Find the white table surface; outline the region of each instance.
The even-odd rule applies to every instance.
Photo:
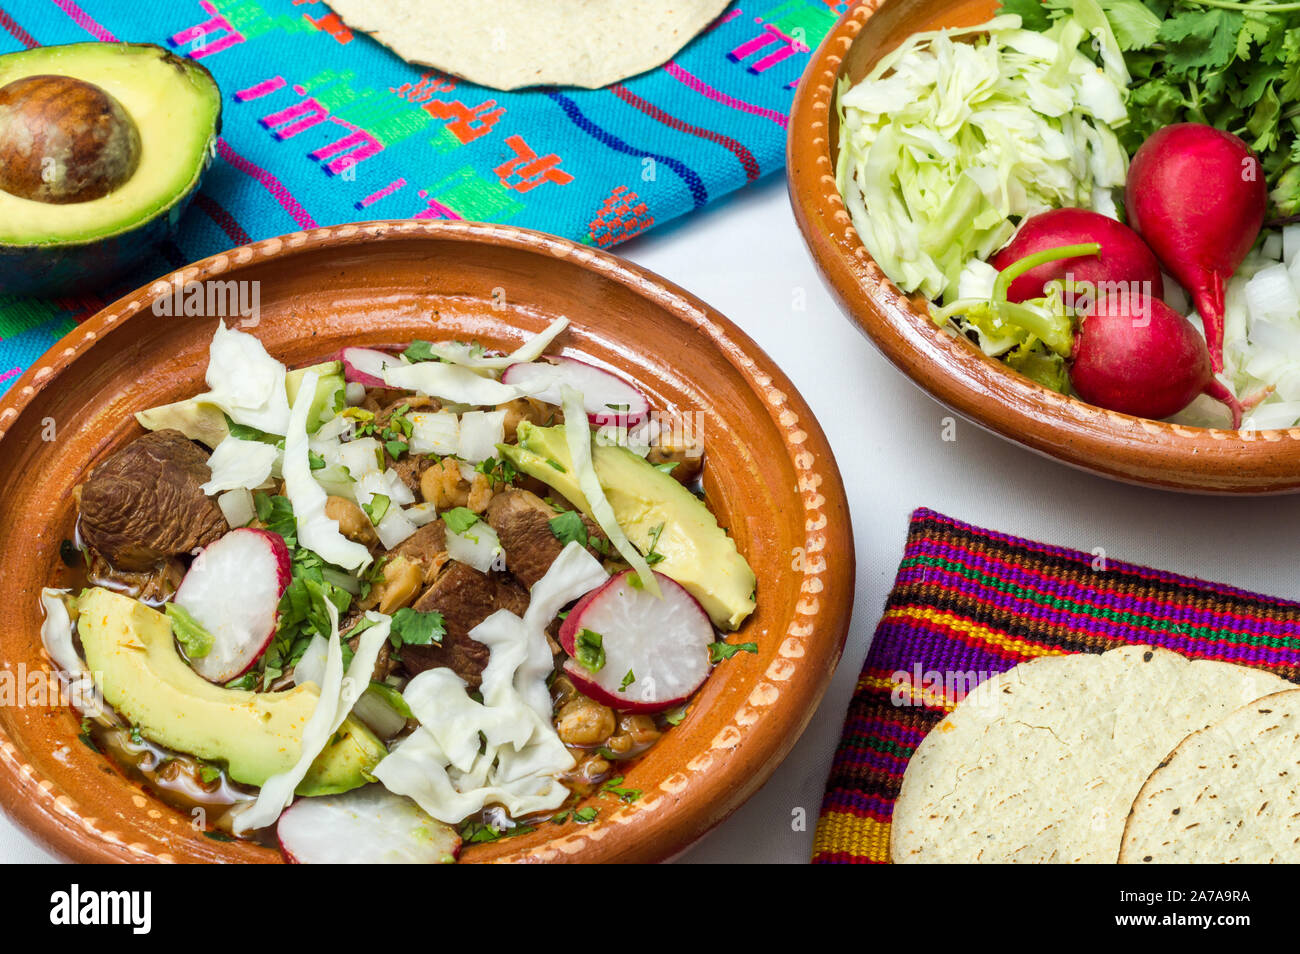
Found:
[[[820,709],[784,764],[744,807],[680,858],[688,862],[803,863],[810,855],[814,824],[845,708],[900,558],[910,511],[923,505],[984,527],[1090,551],[1100,546],[1110,556],[1300,600],[1300,566],[1291,518],[1300,515],[1300,497],[1232,500],[1145,490],[1086,475],[1039,457],[959,421],[954,442],[942,439],[947,412],[889,365],[841,314],[822,284],[794,224],[782,177],[771,177],[753,187],[620,247],[621,253],[695,293],[744,328],[786,372],[812,408],[829,437],[846,485],[853,519],[857,559],[856,605],[845,655]],[[0,861],[37,862],[54,859],[0,815]],[[805,810],[807,829],[792,830],[796,809]]]

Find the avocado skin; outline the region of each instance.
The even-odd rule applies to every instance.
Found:
[[[624,447],[592,444],[593,464],[616,518],[631,542],[644,553],[653,545],[663,559],[652,568],[679,583],[698,601],[719,629],[736,630],[755,609],[756,576],[736,546],[703,502],[672,477]],[[497,449],[516,469],[550,486],[590,517],[591,511],[573,470],[564,425],[540,428],[524,420],[518,427],[516,445],[498,444]],[[653,529],[662,523],[663,529],[656,539]]]
[[[208,683],[191,670],[176,649],[168,617],[131,597],[94,587],[77,598],[78,630],[88,667],[104,699],[147,738],[163,746],[223,765],[233,780],[258,787],[295,764],[301,751],[301,735],[319,697],[313,687],[301,686],[288,691],[260,693],[225,688]],[[388,753],[382,742],[354,718],[347,718],[333,740],[315,760],[296,792],[301,795],[335,794],[365,785],[374,766]]]
[[[173,234],[180,219],[188,207],[210,160],[205,159],[202,170],[188,191],[178,197],[172,205],[140,224],[116,235],[75,244],[70,243],[22,246],[0,243],[0,294],[40,296],[63,296],[101,289],[145,259],[154,248]]]
[[[199,62],[177,56],[165,48],[152,43],[122,43],[113,45],[126,49],[155,50],[162,60],[186,75],[202,77],[216,97],[216,111],[211,132],[201,152],[193,175],[184,189],[177,193],[171,201],[145,218],[113,234],[84,241],[23,244],[0,241],[0,294],[43,296],[62,296],[100,289],[145,259],[157,245],[172,236],[212,162],[215,143],[221,131],[223,105],[219,88],[210,71]],[[63,49],[104,44],[64,44]]]

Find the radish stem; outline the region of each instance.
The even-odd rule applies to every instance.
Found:
[[[1077,244],[1042,250],[1026,256],[1003,268],[999,273],[994,285],[993,299],[998,302],[1006,302],[1009,287],[1014,280],[1026,272],[1045,263],[1062,259],[1087,256],[1095,256],[1100,254],[1100,244],[1095,242]]]

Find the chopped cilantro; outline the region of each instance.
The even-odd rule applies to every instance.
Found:
[[[650,531],[650,546],[648,551],[645,555],[646,564],[652,566],[664,560],[664,556],[656,551],[656,548],[665,526],[665,523],[660,523]]]
[[[608,780],[603,786],[602,790],[616,796],[621,800],[628,803],[634,802],[640,798],[643,790],[621,787],[624,777],[618,776]]]
[[[433,611],[425,612],[406,607],[393,613],[390,635],[390,641],[395,649],[403,645],[440,645],[445,634],[444,616],[439,612]]]
[[[269,531],[279,534],[291,549],[297,545],[296,532],[296,523],[291,503],[288,498],[280,495],[270,495],[264,492],[256,492],[254,496],[255,509],[259,522]]]
[[[91,750],[98,753],[100,750],[93,737],[91,731],[91,723],[89,718],[82,718],[78,737],[81,742]]]
[[[472,510],[465,507],[457,507],[443,513],[441,516],[448,529],[455,533],[462,534],[480,520]]]
[[[369,502],[361,504],[361,508],[368,516],[372,524],[377,525],[382,521],[389,509],[391,501],[387,495],[381,494],[374,494]]]
[[[561,543],[567,544],[575,541],[585,548],[588,544],[589,538],[586,526],[580,514],[575,511],[565,511],[548,521],[551,532]]]
[[[471,844],[492,842],[504,837],[511,837],[528,833],[534,830],[532,826],[516,825],[510,828],[500,829],[493,825],[478,820],[467,820],[461,824],[459,831],[463,842],[467,844]]]
[[[633,670],[629,669],[623,678],[620,685],[619,692],[625,692],[627,688],[635,682],[635,676]]]
[[[717,663],[730,658],[740,651],[757,654],[758,650],[757,643],[749,642],[741,644],[733,644],[723,641],[719,641],[709,644],[710,662]]]
[[[490,457],[474,466],[475,471],[486,476],[489,482],[490,486],[494,488],[510,484],[518,476],[518,471],[510,461],[504,458],[500,459]]]
[[[247,425],[236,423],[227,416],[227,425],[230,436],[242,440],[271,444],[283,448],[284,438]]]
[[[415,339],[410,344],[402,353],[408,360],[414,362],[438,360],[438,357],[432,349],[432,344],[426,340]]]

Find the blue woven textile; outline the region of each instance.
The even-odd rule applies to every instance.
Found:
[[[120,295],[190,261],[245,242],[301,229],[367,219],[458,218],[516,224],[606,248],[782,168],[788,111],[801,70],[843,6],[828,0],[754,0],[733,5],[665,66],[599,91],[553,88],[501,93],[406,63],[365,35],[352,33],[320,0],[0,0],[0,54],[37,46],[96,40],[154,42],[200,61],[214,74],[223,92],[223,129],[213,166],[175,237],[132,274],[96,295],[60,301],[0,297],[0,393],[78,321]]]

